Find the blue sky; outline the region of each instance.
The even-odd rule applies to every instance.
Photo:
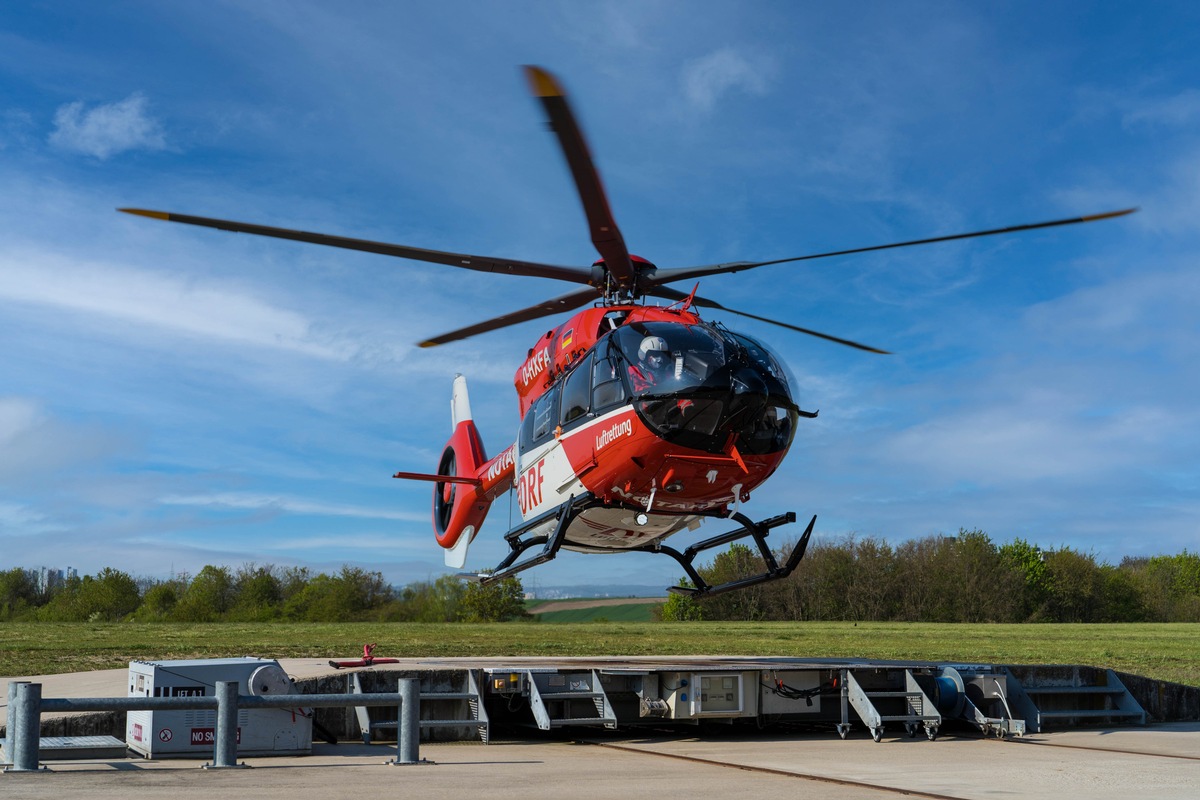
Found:
[[[116,567],[158,577],[211,564],[364,565],[401,584],[445,571],[428,522],[428,486],[391,480],[394,470],[431,471],[448,433],[451,378],[467,374],[476,418],[491,455],[515,439],[517,408],[511,375],[546,325],[536,322],[428,351],[414,348],[422,338],[564,293],[571,287],[169,224],[115,213],[117,206],[144,207],[548,263],[588,265],[595,257],[565,164],[517,67],[530,62],[556,71],[572,97],[629,248],[663,267],[775,258],[1140,206],[1139,214],[1103,223],[776,267],[704,280],[701,293],[726,305],[893,350],[875,357],[732,316],[729,325],[771,342],[799,379],[801,405],[822,415],[803,426],[785,464],[746,507],[753,515],[818,514],[817,536],[881,536],[893,542],[966,528],[1093,552],[1103,560],[1196,548],[1200,493],[1197,356],[1200,352],[1200,12],[1190,3],[795,3],[631,2],[6,2],[0,17],[0,566]],[[567,555],[525,578],[540,585],[674,582],[678,571],[666,558]],[[494,565],[512,510],[501,498],[472,550],[471,568]]]

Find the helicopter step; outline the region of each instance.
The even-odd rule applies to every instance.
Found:
[[[529,705],[538,728],[544,730],[567,726],[588,726],[616,729],[617,719],[611,704],[602,686],[598,670],[593,669],[588,671],[568,672],[533,670],[524,670],[529,694]]]
[[[1009,686],[1008,702],[1012,703],[1014,711],[1024,716],[1033,732],[1045,732],[1049,727],[1062,726],[1085,719],[1104,720],[1142,725],[1146,724],[1147,713],[1112,669],[1076,667],[1057,671],[1028,668],[1013,668],[1010,672],[1015,680]]]
[[[422,731],[432,728],[452,728],[462,730],[473,730],[481,743],[487,744],[490,736],[490,721],[482,699],[482,694],[474,671],[468,669],[459,691],[432,690],[420,692],[421,717],[419,723]],[[364,744],[370,744],[375,731],[396,730],[398,726],[394,709],[357,706],[355,711],[359,728]],[[350,674],[352,694],[364,693],[359,671]],[[371,711],[379,713],[383,718],[372,718]],[[459,708],[446,708],[457,704]],[[440,714],[440,719],[431,714]]]
[[[910,669],[904,669],[905,685],[904,690],[892,689],[866,689],[850,669],[841,669],[841,721],[837,726],[838,734],[844,739],[850,729],[849,709],[853,708],[876,742],[881,741],[885,723],[902,723],[908,736],[914,737],[922,725],[929,740],[935,740],[943,718],[933,701],[927,696]]]

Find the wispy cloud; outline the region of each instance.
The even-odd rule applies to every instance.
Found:
[[[766,93],[767,87],[762,65],[753,63],[734,48],[726,47],[684,65],[681,77],[685,96],[693,106],[704,112],[710,112],[722,96],[734,90],[739,89],[753,95],[762,95]]]
[[[179,278],[98,262],[84,262],[46,253],[0,252],[6,267],[0,274],[0,298],[102,316],[179,334],[259,347],[295,351],[319,358],[345,360],[354,353],[347,343],[325,340],[315,333],[313,323],[302,314],[275,306],[235,287]]]
[[[290,496],[244,493],[216,493],[204,495],[168,495],[158,501],[165,505],[171,505],[250,510],[262,510],[293,514],[393,520],[411,522],[423,522],[429,518],[425,513],[402,512],[340,504],[328,504]]]
[[[33,117],[29,112],[18,109],[8,109],[0,112],[0,151],[7,149],[15,144],[24,144],[32,139],[35,128]]]
[[[116,434],[67,423],[46,412],[40,403],[18,396],[0,397],[0,481],[7,485],[36,484],[43,487],[45,475],[56,475],[63,470],[101,460],[121,447],[121,438]]]
[[[1175,127],[1191,125],[1200,118],[1200,89],[1188,89],[1169,96],[1127,101],[1122,120],[1128,125],[1147,124]]]
[[[57,528],[57,526],[44,525],[45,518],[42,514],[23,505],[11,503],[0,502],[0,532],[13,533],[34,534]]]
[[[967,481],[981,485],[1016,484],[1046,480],[1083,481],[1129,469],[1145,461],[1158,449],[1164,436],[1187,421],[1154,407],[1130,410],[1108,419],[1091,417],[1069,399],[1045,392],[1030,392],[1022,401],[991,408],[967,410],[915,426],[887,439],[883,449],[889,461],[917,473],[937,477],[943,481]]]
[[[38,421],[40,416],[36,405],[30,401],[22,398],[12,397],[0,397],[0,448],[7,448],[20,435],[35,425]]]
[[[50,144],[61,149],[93,156],[103,160],[120,153],[132,150],[162,150],[166,148],[166,140],[161,124],[148,114],[146,96],[136,92],[123,100],[87,109],[82,101],[62,105],[56,112],[54,121],[55,127],[49,138]]]
[[[415,553],[421,556],[436,556],[435,548],[431,547],[433,537],[431,532],[428,539],[403,538],[393,534],[352,533],[345,535],[322,535],[294,537],[285,541],[274,542],[269,545],[272,550],[290,554],[296,551],[341,551],[355,554],[360,558],[363,551],[374,551],[384,553],[393,558],[402,553]]]

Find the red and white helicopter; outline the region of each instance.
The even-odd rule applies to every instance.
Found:
[[[783,363],[760,341],[700,317],[697,308],[723,310],[869,352],[887,351],[725,307],[717,302],[670,288],[668,284],[777,264],[1078,223],[1124,215],[1131,210],[766,261],[662,269],[628,251],[614,219],[588,148],[557,79],[539,67],[524,67],[534,96],[539,98],[568,163],[600,258],[588,269],[447,252],[208,218],[139,209],[120,210],[163,220],[383,254],[471,270],[556,279],[584,286],[574,292],[427,340],[421,346],[432,346],[587,306],[539,338],[514,376],[521,420],[517,441],[489,460],[471,414],[465,377],[455,377],[451,403],[453,431],[434,474],[399,472],[393,477],[433,481],[433,526],[447,565],[460,570],[494,500],[515,487],[523,522],[505,534],[510,551],[492,573],[473,576],[491,582],[553,559],[561,548],[588,553],[649,552],[669,555],[683,568],[693,586],[671,591],[707,596],[788,576],[802,559],[816,519],[815,515],[786,559],[777,559],[765,541],[770,530],[796,520],[793,512],[754,522],[737,509],[779,466],[791,445],[799,419],[817,416],[797,406],[794,383]],[[699,574],[694,559],[703,552],[746,538],[754,540],[766,569],[760,574],[712,586]],[[679,550],[666,544],[668,537],[711,519],[732,519],[739,527]],[[673,301],[666,307],[645,305],[647,296]]]

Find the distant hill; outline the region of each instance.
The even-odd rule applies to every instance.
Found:
[[[525,590],[538,599],[547,600],[561,600],[587,598],[605,599],[610,598],[644,599],[653,598],[665,592],[665,585],[623,584],[584,584],[567,586],[561,585],[542,585],[537,582],[536,578],[523,582]]]

